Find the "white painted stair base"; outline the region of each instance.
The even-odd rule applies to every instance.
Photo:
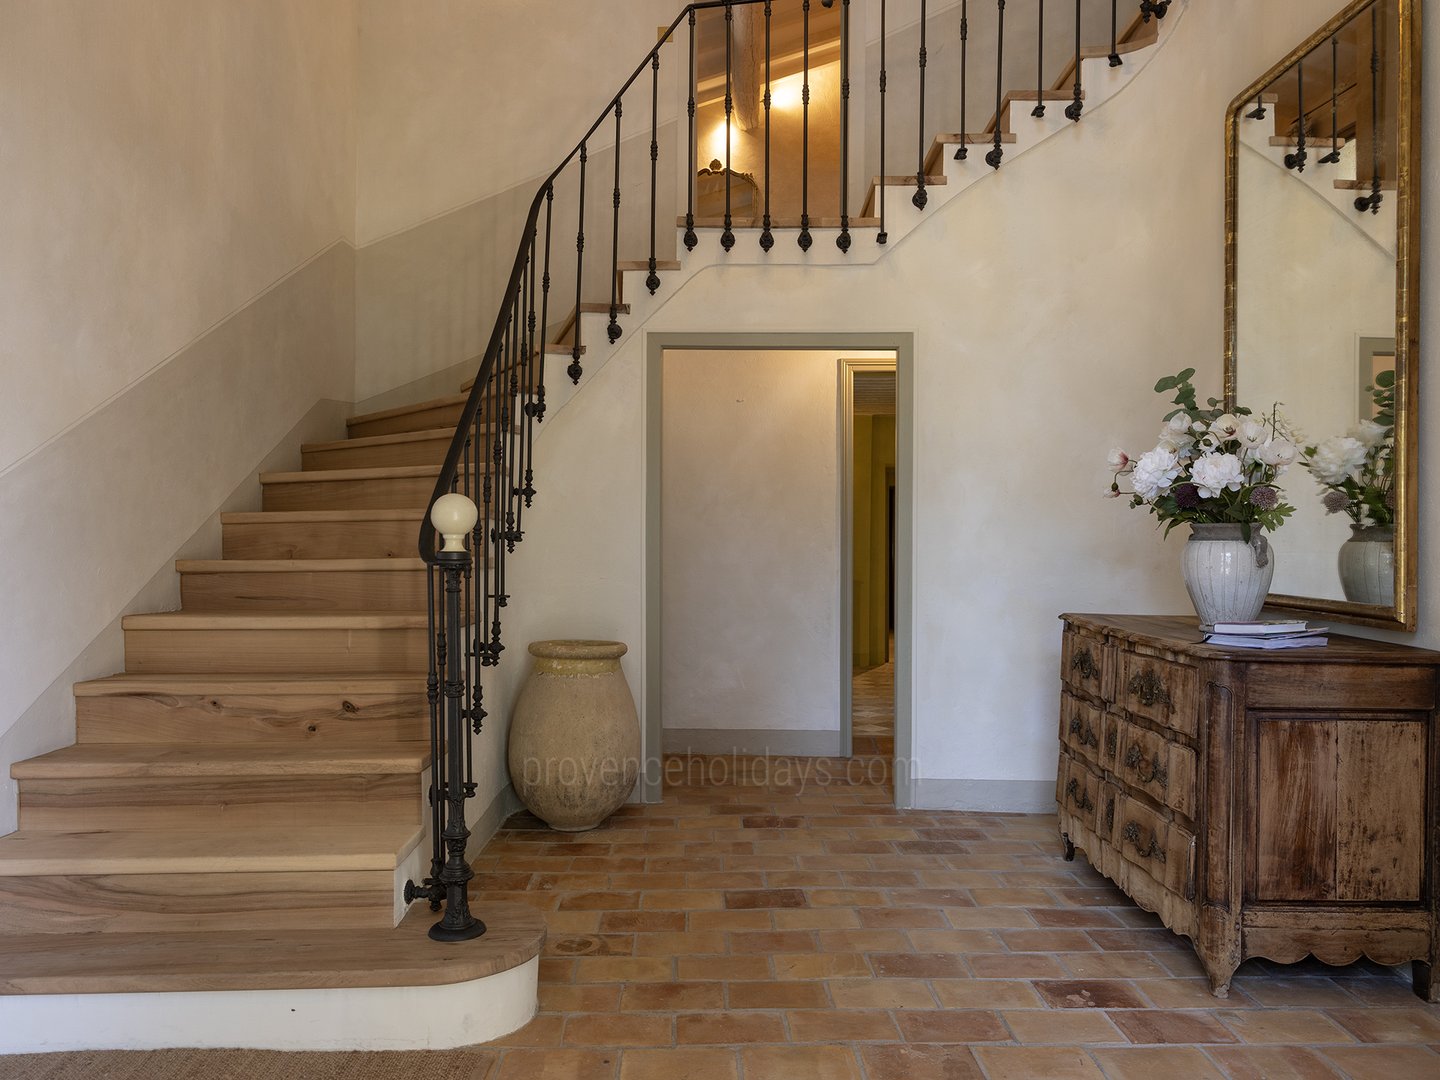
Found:
[[[538,956],[517,967],[469,982],[425,986],[118,994],[0,996],[0,1054],[107,1049],[138,1050],[174,1047],[298,1050],[393,1050],[448,1049],[496,1039],[529,1023],[538,1009]]]

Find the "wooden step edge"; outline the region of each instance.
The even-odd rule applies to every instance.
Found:
[[[174,777],[286,777],[419,774],[430,765],[429,744],[417,742],[370,744],[361,749],[340,745],[225,744],[207,747],[190,744],[141,743],[80,743],[11,764],[10,776],[15,780]]]
[[[58,875],[114,875],[216,873],[257,873],[299,871],[394,870],[422,839],[423,827],[406,825],[390,829],[300,826],[276,829],[206,827],[194,830],[127,830],[74,832],[22,830],[0,837],[0,878]]]
[[[1137,15],[1130,29],[1121,34],[1115,50],[1116,55],[1129,55],[1154,45],[1158,40],[1158,22],[1153,19],[1147,24]],[[1049,88],[1060,92],[1067,86],[1073,86],[1075,67],[1073,55]],[[1081,61],[1107,58],[1112,54],[1109,45],[1090,45],[1081,48]]]
[[[122,617],[122,630],[145,631],[170,630],[199,631],[347,629],[351,630],[424,629],[427,625],[427,616],[401,613],[339,613],[309,614],[287,613],[221,613],[165,612],[126,615]]]
[[[368,422],[405,416],[414,413],[464,404],[469,395],[457,394],[432,399],[409,405],[399,406],[384,410],[353,416],[346,420],[347,425],[353,426]]]
[[[301,449],[302,453],[320,453],[348,449],[400,445],[417,442],[448,440],[453,438],[455,429],[447,427],[372,436],[362,436],[328,442],[302,444]]]
[[[546,345],[544,351],[545,356],[560,356],[569,357],[573,356],[573,346],[563,344],[557,341]],[[462,391],[468,393],[474,385],[476,376],[472,376],[462,384]],[[573,327],[573,310],[572,312],[572,321],[563,324],[561,333],[557,337],[565,336]],[[587,352],[587,347],[582,345],[580,349],[581,356]],[[539,355],[539,349],[532,356]]]
[[[427,511],[423,506],[411,509],[302,510],[223,512],[221,516],[221,524],[292,524],[315,523],[352,523],[382,521],[414,521],[418,524]]]
[[[927,172],[940,172],[943,168],[941,159],[950,147],[962,145],[973,146],[989,146],[994,144],[993,130],[988,133],[943,133],[935,136],[926,154],[925,167]],[[1018,143],[1018,135],[1011,132],[1002,132],[1001,140],[1002,146]],[[910,175],[909,181],[914,184],[914,176]]]
[[[421,674],[293,675],[251,675],[231,673],[200,674],[186,673],[169,674],[120,673],[113,675],[75,683],[72,688],[75,697],[102,697],[136,695],[281,696],[388,695],[424,694],[426,689],[425,675]]]
[[[1002,144],[1006,134],[1011,134],[1010,123],[1013,118],[1012,105],[1017,104],[1025,105],[1039,102],[1036,92],[1032,91],[1018,91],[1007,94],[999,115],[1005,119],[1006,123],[1002,130]],[[1047,105],[1074,101],[1073,89],[1068,92],[1061,90],[1046,90],[1043,100]],[[992,142],[996,126],[996,115],[992,113],[983,130],[983,134]],[[1080,98],[1083,103],[1087,98],[1086,92],[1082,89]]]
[[[176,572],[183,574],[280,573],[346,573],[423,572],[427,565],[418,557],[410,558],[271,560],[242,560],[228,559],[210,560],[188,559],[175,561]]]
[[[406,466],[373,467],[342,469],[320,469],[303,471],[263,472],[258,475],[262,484],[273,485],[300,483],[354,482],[358,481],[438,477],[441,470],[441,463]]]

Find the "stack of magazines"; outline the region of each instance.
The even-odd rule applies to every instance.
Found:
[[[1231,647],[1261,649],[1268,650],[1325,646],[1328,642],[1325,626],[1310,626],[1305,620],[1272,620],[1266,621],[1216,622],[1207,634],[1205,643]]]

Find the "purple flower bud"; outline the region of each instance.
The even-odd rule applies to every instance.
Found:
[[[1196,485],[1189,483],[1184,483],[1175,486],[1173,490],[1177,506],[1183,510],[1190,510],[1198,508],[1202,501]]]
[[[1336,490],[1331,490],[1326,492],[1322,499],[1322,503],[1327,511],[1332,514],[1346,511],[1350,504],[1350,500],[1343,492]]]
[[[1276,488],[1269,486],[1258,486],[1252,490],[1249,500],[1252,505],[1263,511],[1273,510],[1278,504],[1279,494]]]

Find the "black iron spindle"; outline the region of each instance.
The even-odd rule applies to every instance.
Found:
[[[810,219],[808,209],[808,165],[810,85],[809,81],[810,63],[809,48],[810,42],[810,0],[802,0],[803,42],[802,51],[802,191],[800,229],[796,242],[802,251],[808,251],[813,241],[810,229]]]
[[[1296,65],[1297,75],[1298,110],[1296,123],[1297,133],[1296,150],[1284,156],[1285,166],[1289,169],[1300,172],[1305,170],[1308,157],[1306,138],[1307,119],[1305,104],[1304,75],[1304,58],[1300,58]]]
[[[1256,100],[1256,107],[1245,115],[1246,119],[1261,120],[1265,118],[1267,113],[1262,93],[1257,95]]]
[[[771,213],[771,110],[772,106],[771,85],[772,55],[772,0],[765,0],[763,11],[765,40],[765,90],[763,98],[764,118],[764,203],[762,229],[759,241],[762,251],[769,252],[774,244]]]
[[[926,190],[925,163],[925,99],[927,56],[927,7],[926,0],[920,0],[918,67],[919,84],[918,91],[918,109],[916,190],[912,198],[912,204],[922,211],[926,206],[929,199]]]
[[[1111,0],[1112,11],[1110,52],[1108,56],[1108,62],[1111,67],[1120,67],[1123,62],[1118,50],[1118,0]]]
[[[504,388],[502,423],[507,439],[506,469],[504,475],[504,491],[506,503],[505,534],[507,550],[512,552],[520,538],[518,531],[518,497],[520,489],[519,478],[516,468],[517,446],[520,430],[516,409],[520,393],[520,351],[523,346],[523,315],[517,297],[517,304],[512,315],[511,348],[508,384]]]
[[[1075,0],[1075,33],[1073,97],[1071,104],[1066,107],[1064,114],[1067,118],[1075,122],[1080,120],[1083,110],[1082,61],[1082,0]]]
[[[1044,80],[1044,10],[1045,0],[1038,0],[1037,61],[1036,103],[1030,114],[1036,118],[1043,118],[1046,113],[1046,104]]]
[[[543,422],[546,409],[545,367],[549,331],[548,322],[548,303],[551,284],[550,264],[552,235],[553,187],[552,183],[547,185],[545,192],[546,214],[545,237],[545,249],[541,283],[541,316],[539,322],[539,356],[535,412],[537,422]]]
[[[652,54],[651,64],[652,76],[652,135],[650,143],[650,248],[646,286],[651,295],[655,294],[660,284],[657,269],[656,249],[657,237],[657,180],[659,147],[658,140],[658,89],[659,55],[658,50]]]
[[[843,253],[847,253],[851,246],[850,221],[848,210],[849,142],[849,112],[850,82],[849,69],[850,0],[841,0],[841,39],[840,164],[840,232],[836,240],[836,246]],[[883,170],[881,185],[883,188]]]
[[[621,121],[623,108],[621,99],[617,98],[614,103],[615,127],[615,149],[613,197],[611,294],[607,335],[612,344],[620,338],[622,331],[618,322],[619,302],[619,243],[621,196],[620,178],[621,160]]]
[[[1381,92],[1380,76],[1381,68],[1380,47],[1379,42],[1381,33],[1380,6],[1377,2],[1371,9],[1372,18],[1371,89],[1371,131],[1372,169],[1371,192],[1366,196],[1357,197],[1354,205],[1360,213],[1368,212],[1378,215],[1383,199],[1382,187],[1383,153],[1380,100]]]
[[[693,251],[699,241],[694,226],[695,219],[694,208],[696,173],[696,13],[692,6],[688,13],[689,41],[688,110],[689,155],[686,166],[687,200],[686,227],[683,237],[683,242],[687,250]]]
[[[954,155],[954,160],[966,160],[968,156],[967,116],[968,66],[968,0],[962,0],[961,7],[960,33],[961,51],[960,78],[960,143]]]
[[[526,353],[525,398],[522,411],[525,418],[525,436],[523,452],[524,464],[524,485],[521,492],[523,498],[522,509],[531,507],[535,492],[533,481],[533,441],[536,416],[535,387],[536,369],[543,359],[543,339],[538,354],[536,348],[537,315],[536,310],[536,282],[538,255],[538,225],[532,232],[530,246],[528,273],[529,274]]]
[[[1337,164],[1340,160],[1340,144],[1338,134],[1338,38],[1332,35],[1331,44],[1332,61],[1331,128],[1331,146],[1328,153],[1317,159],[1317,164]]]
[[[1148,24],[1152,16],[1158,19],[1163,19],[1167,13],[1171,0],[1142,0],[1140,7],[1143,22]]]
[[[886,218],[885,205],[886,175],[886,104],[887,82],[886,55],[887,21],[887,0],[880,0],[880,40],[879,63],[879,170],[880,180],[876,194],[878,204],[879,228],[876,239],[877,243],[882,245],[888,243],[888,236],[885,225]]]
[[[1006,5],[1006,0],[997,0],[997,35],[996,88],[993,148],[986,154],[986,163],[995,169],[999,168],[1003,159],[1003,133],[1002,114],[1004,79],[1004,24]]]
[[[731,153],[733,101],[733,11],[732,4],[727,0],[724,6],[725,34],[725,63],[724,132],[725,136],[724,181],[725,205],[721,246],[726,253],[734,249],[735,237],[732,226]]]
[[[576,243],[577,255],[577,265],[575,291],[575,305],[572,332],[572,360],[566,371],[574,384],[578,384],[583,372],[580,362],[582,351],[582,301],[584,250],[585,246],[584,229],[586,174],[588,155],[586,142],[581,142],[579,154],[579,224]]]

